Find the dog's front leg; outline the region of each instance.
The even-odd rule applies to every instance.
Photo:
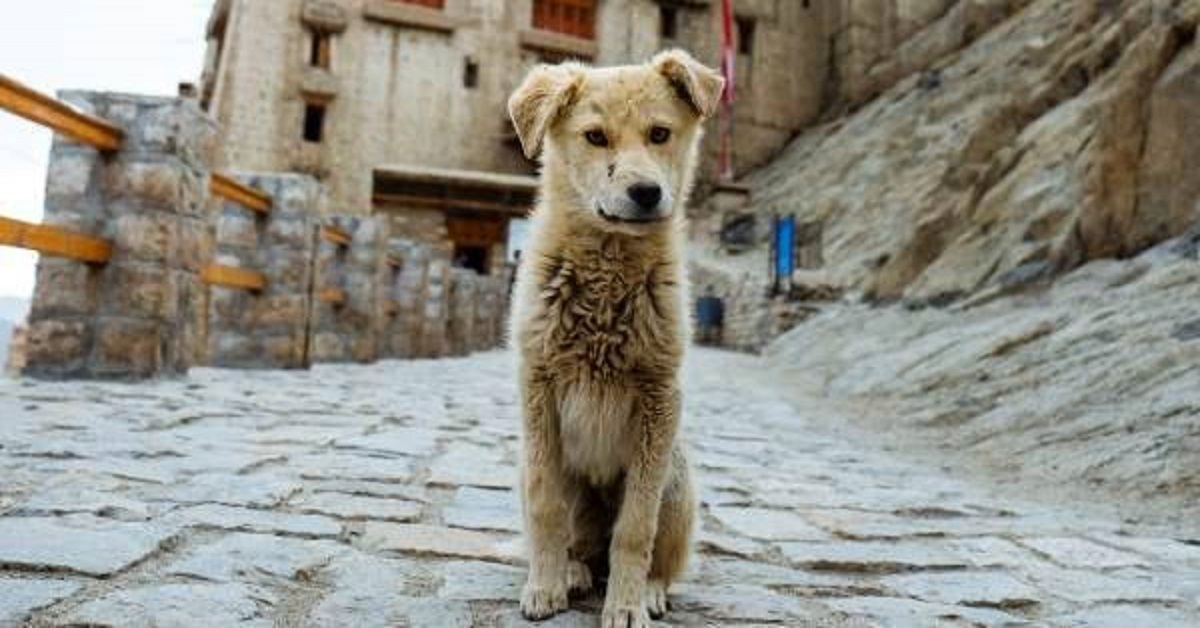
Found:
[[[547,618],[568,608],[568,548],[570,540],[568,480],[563,467],[557,411],[552,393],[552,382],[548,376],[535,369],[523,374],[522,387],[525,441],[522,490],[529,561],[529,575],[521,597],[521,611],[527,619],[538,620]]]
[[[670,462],[671,451],[679,420],[680,398],[678,391],[672,384],[643,389],[633,427],[639,431],[639,448],[627,472],[623,495],[610,550],[610,575],[602,617],[602,628],[642,628],[650,626],[650,620],[644,601],[644,594],[657,528],[663,488]]]

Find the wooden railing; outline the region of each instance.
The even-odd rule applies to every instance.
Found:
[[[264,290],[267,284],[266,276],[262,273],[241,268],[217,264],[213,263],[206,267],[201,274],[201,278],[205,283],[226,287],[243,289],[256,292]]]
[[[239,204],[253,211],[265,214],[270,212],[273,203],[271,197],[261,192],[223,174],[213,173],[210,178],[210,190],[211,194]]]
[[[78,141],[106,152],[116,151],[121,147],[123,140],[123,131],[109,122],[80,112],[68,105],[60,102],[0,73],[0,109],[4,109]]]
[[[0,74],[0,108],[103,152],[112,152],[120,149],[124,141],[124,132],[111,122],[80,112],[69,105],[41,93],[7,76]],[[106,264],[113,255],[112,242],[50,225],[41,225],[0,217],[0,245],[29,249],[43,254],[95,264]],[[235,202],[255,212],[266,213],[272,209],[271,197],[224,175],[213,173],[210,180],[210,194]],[[265,275],[251,270],[213,264],[202,271],[201,278],[208,284],[259,291],[265,288],[267,281]]]
[[[104,264],[112,257],[112,244],[105,240],[72,232],[53,226],[34,224],[0,216],[0,245],[34,250],[44,254],[95,264]]]

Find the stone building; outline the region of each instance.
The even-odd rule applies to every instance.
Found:
[[[223,135],[217,166],[230,170],[310,173],[329,186],[331,213],[387,215],[392,236],[426,240],[458,263],[488,274],[503,265],[510,220],[526,213],[534,198],[534,165],[523,157],[506,114],[505,100],[533,64],[575,58],[603,65],[639,61],[670,45],[686,48],[715,66],[719,56],[719,2],[709,0],[217,0],[209,25],[209,52],[198,92],[203,106],[218,120]],[[762,164],[821,112],[827,80],[828,25],[834,3],[799,0],[737,0],[739,97],[735,154],[739,170]],[[705,152],[712,163],[720,142],[712,132]]]

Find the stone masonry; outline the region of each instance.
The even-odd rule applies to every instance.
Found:
[[[385,349],[385,356],[391,358],[411,358],[417,355],[419,340],[423,330],[423,321],[421,313],[426,277],[428,270],[429,246],[423,242],[401,239],[391,239],[391,245],[401,264],[394,285],[394,297],[396,312],[386,327],[387,331]]]
[[[312,355],[315,361],[347,361],[370,362],[378,357],[377,345],[384,307],[380,282],[386,262],[385,239],[378,220],[367,218],[339,217],[328,219],[325,224],[339,229],[351,237],[349,245],[318,237],[315,267],[315,291],[318,296],[313,315]],[[328,291],[335,291],[343,300],[337,301],[321,298]]]
[[[421,331],[417,339],[417,357],[435,357],[447,354],[449,349],[447,340],[448,330],[447,320],[449,311],[448,305],[451,267],[448,250],[440,248],[432,248],[425,275],[425,282],[422,302],[418,303]]]
[[[195,371],[186,381],[159,381],[132,389],[118,385],[63,386],[0,380],[0,577],[0,626],[65,627],[237,626],[479,628],[525,626],[516,603],[525,574],[516,488],[520,420],[510,356],[498,353],[459,359],[317,366],[312,372]],[[1100,626],[1182,628],[1200,625],[1200,548],[1185,530],[1145,528],[1068,502],[1038,503],[951,476],[928,460],[891,453],[878,433],[847,432],[850,409],[782,384],[752,356],[695,350],[686,386],[683,437],[690,447],[702,505],[691,568],[671,592],[672,611],[661,625],[744,627],[769,625],[864,628],[955,626]],[[538,627],[596,627],[601,594],[576,596],[569,612]]]
[[[238,176],[243,182],[272,196],[274,205],[266,215],[259,215],[229,200],[223,203],[217,229],[217,263],[260,271],[267,276],[267,288],[261,292],[213,286],[210,294],[209,363],[219,366],[271,368],[305,368],[312,363],[308,353],[310,317],[313,306],[313,267],[316,222],[324,191],[316,180],[304,175],[286,174],[278,175],[246,174]]]
[[[206,316],[200,270],[211,260],[214,240],[208,200],[208,176],[216,141],[216,126],[194,103],[172,99],[89,92],[67,92],[59,96],[74,106],[116,124],[126,132],[122,151],[111,156],[56,136],[50,160],[44,223],[111,240],[113,259],[101,268],[50,257],[41,258],[29,324],[27,373],[45,377],[103,377],[124,378],[183,372],[200,355]]]

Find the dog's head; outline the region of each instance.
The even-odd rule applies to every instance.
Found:
[[[559,205],[606,229],[633,232],[650,229],[684,213],[682,205],[692,182],[704,120],[717,110],[724,85],[723,77],[680,50],[664,51],[645,65],[595,69],[573,63],[535,68],[509,100],[509,111],[527,157],[540,157]]]

